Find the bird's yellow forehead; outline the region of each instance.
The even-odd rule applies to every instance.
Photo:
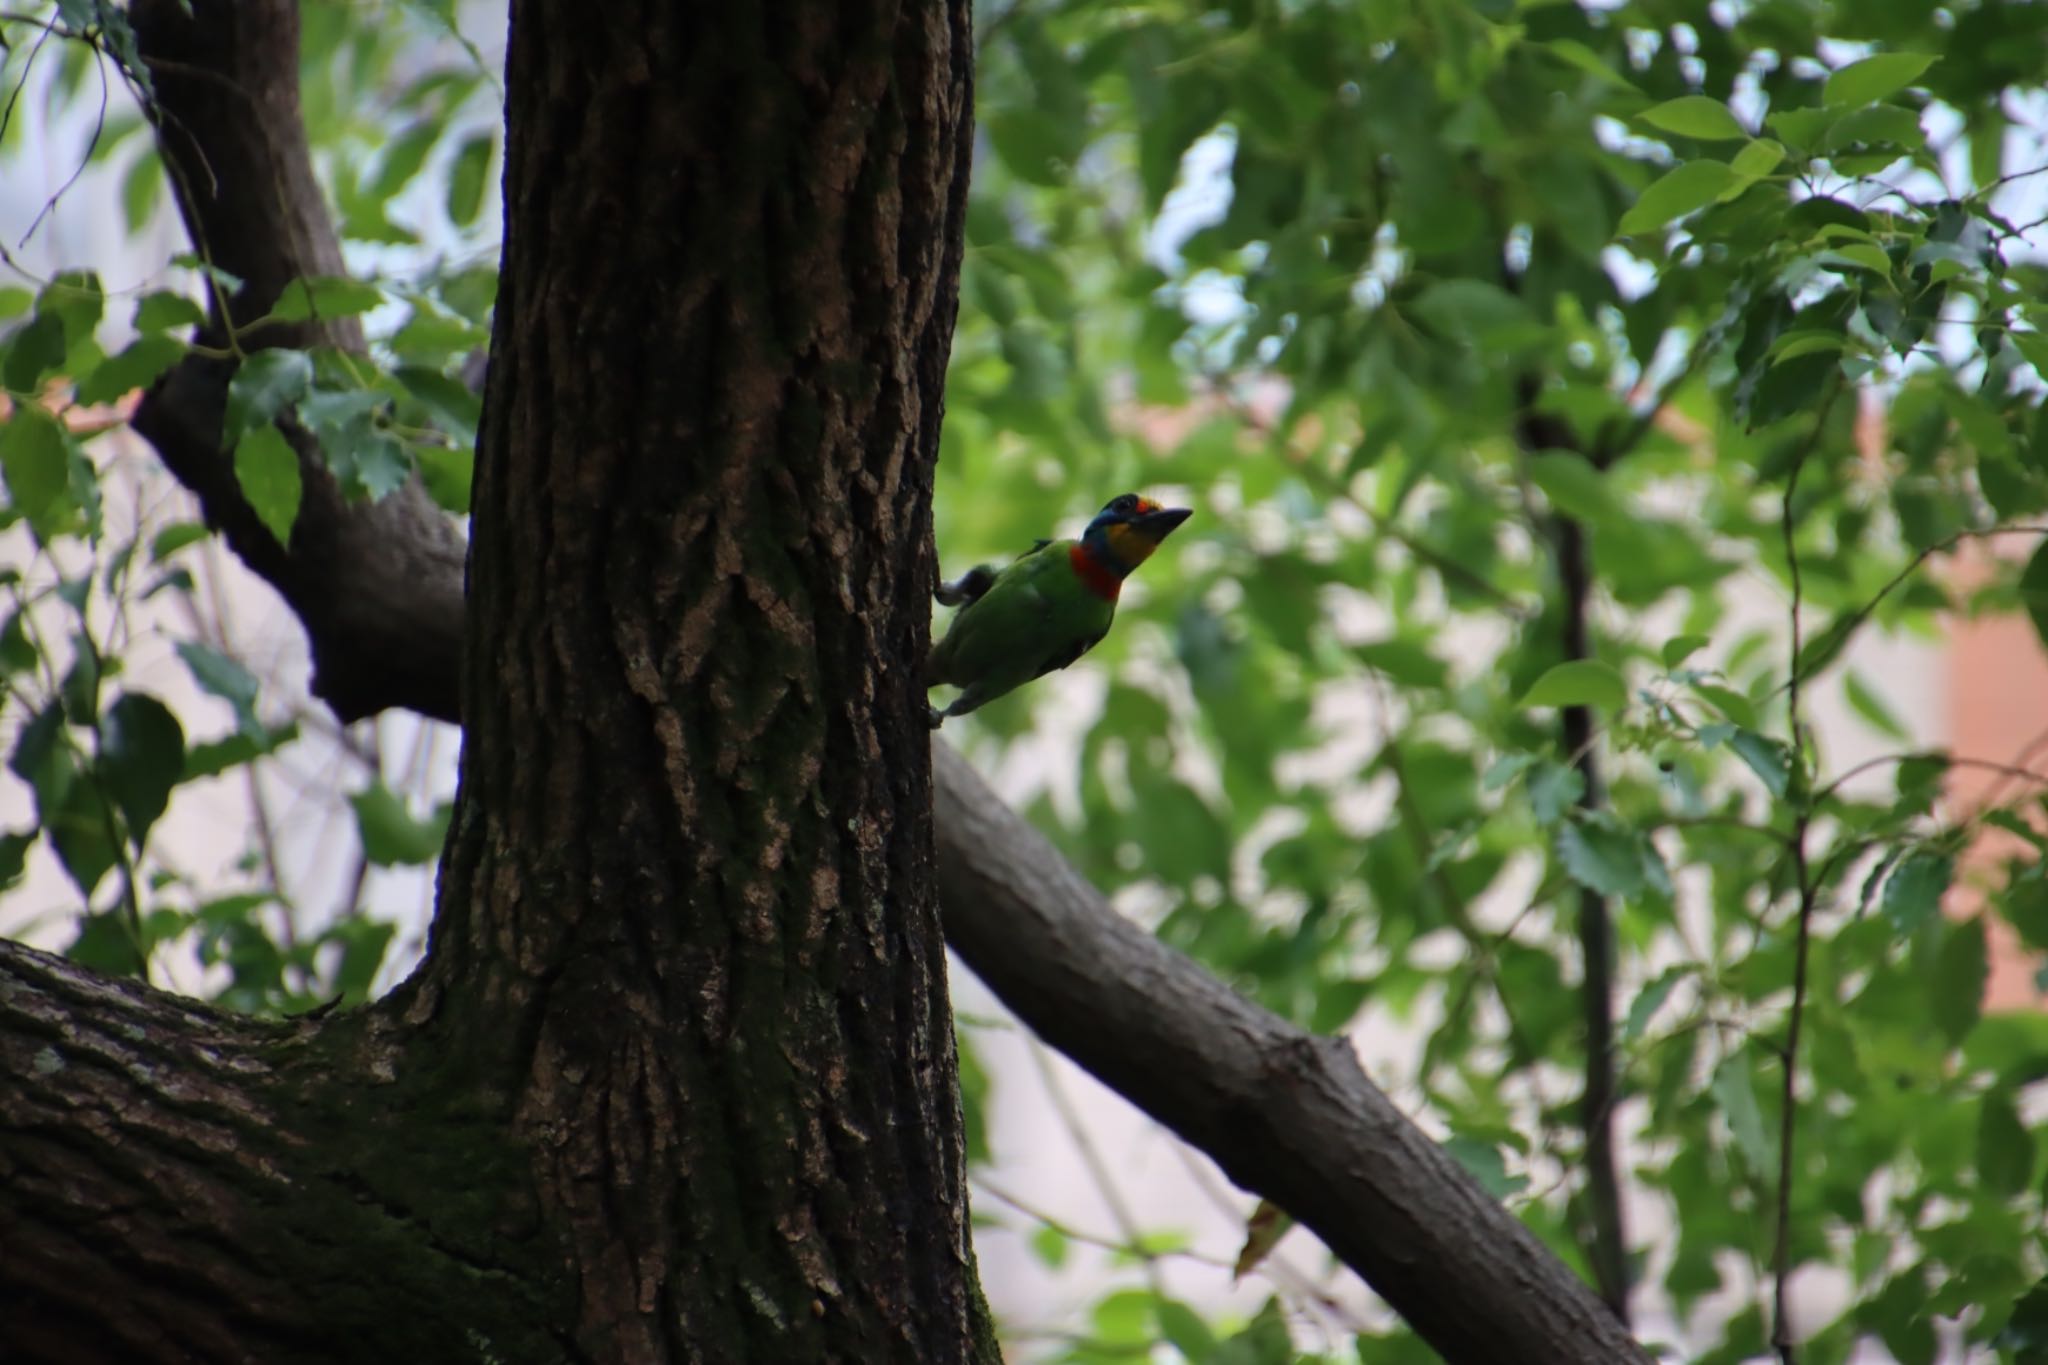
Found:
[[[1160,510],[1160,505],[1141,496],[1136,501],[1136,506],[1135,510],[1138,515],[1146,515]]]

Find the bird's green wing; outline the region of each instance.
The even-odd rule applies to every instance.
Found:
[[[933,649],[927,668],[927,683],[976,686],[991,697],[1073,662],[1107,632],[1114,606],[1089,592],[1073,572],[1064,550],[1072,542],[1053,542],[1020,558],[1002,571],[985,593],[958,611],[943,640]]]
[[[1106,626],[1102,631],[1077,639],[1070,647],[1049,656],[1034,677],[1041,677],[1050,672],[1065,669],[1100,642],[1107,632]]]

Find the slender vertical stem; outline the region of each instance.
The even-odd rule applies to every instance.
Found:
[[[1630,1281],[1625,1220],[1614,1128],[1618,1092],[1614,1055],[1614,948],[1611,911],[1605,897],[1587,887],[1579,893],[1578,935],[1583,965],[1582,1009],[1586,1036],[1586,1080],[1580,1109],[1586,1144],[1587,1198],[1592,1222],[1589,1257],[1602,1297],[1625,1322]],[[1567,659],[1593,658],[1588,616],[1591,574],[1584,529],[1575,519],[1559,518],[1557,549],[1564,613],[1564,652]],[[1591,709],[1579,704],[1562,710],[1564,743],[1583,779],[1580,808],[1593,811],[1605,804],[1604,783],[1595,750]]]
[[[1792,463],[1781,505],[1781,531],[1790,588],[1788,615],[1791,657],[1787,690],[1790,779],[1787,790],[1796,807],[1789,849],[1794,865],[1798,894],[1793,992],[1784,1053],[1773,1254],[1773,1344],[1782,1365],[1795,1365],[1796,1351],[1789,1322],[1790,1218],[1796,1132],[1796,1081],[1810,958],[1811,920],[1818,901],[1806,845],[1812,810],[1806,767],[1802,703],[1803,577],[1796,544],[1795,494],[1803,465],[1819,441],[1843,385],[1838,378],[1821,401],[1813,429]]]

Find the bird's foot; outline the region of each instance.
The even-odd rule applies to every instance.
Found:
[[[942,725],[946,717],[946,713],[928,704],[927,709],[929,725],[933,731],[937,731]]]

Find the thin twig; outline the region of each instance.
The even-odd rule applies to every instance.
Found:
[[[99,78],[99,103],[93,133],[79,162],[61,186],[50,194],[24,233],[19,245],[24,245],[31,238],[46,216],[53,212],[58,202],[77,182],[91,162],[92,154],[104,132],[109,101],[109,86],[103,64],[98,60],[94,60],[94,69]],[[67,35],[78,37],[98,56],[104,56],[97,41],[89,35]]]
[[[1249,430],[1273,440],[1280,456],[1299,474],[1311,482],[1324,497],[1342,501],[1363,517],[1373,532],[1400,545],[1446,578],[1493,602],[1512,619],[1527,619],[1532,613],[1529,607],[1478,573],[1388,521],[1354,495],[1344,482],[1319,465],[1311,454],[1282,439],[1272,423],[1251,409],[1233,390],[1227,380],[1211,378],[1211,392],[1222,401],[1227,411]]]
[[[982,1175],[977,1175],[973,1181],[980,1192],[1073,1242],[1140,1259],[1155,1255],[1175,1257],[1226,1270],[1234,1268],[1234,1261],[1187,1248],[1181,1248],[1168,1252],[1155,1252],[1142,1241],[1135,1242],[1088,1232],[1028,1202]]]
[[[1813,429],[1792,462],[1781,504],[1781,530],[1791,592],[1788,616],[1792,663],[1788,692],[1788,722],[1795,812],[1789,847],[1793,859],[1799,896],[1793,991],[1783,1064],[1775,1242],[1773,1250],[1773,1341],[1782,1365],[1795,1365],[1796,1351],[1789,1322],[1790,1222],[1796,1119],[1796,1092],[1798,1053],[1808,979],[1812,919],[1818,897],[1808,861],[1806,842],[1813,806],[1807,778],[1798,659],[1802,644],[1803,575],[1796,544],[1795,495],[1802,468],[1818,444],[1843,384],[1838,377],[1819,407]]]
[[[2012,771],[1993,784],[1980,800],[1984,807],[1994,806],[2002,798],[2009,783],[2023,775],[2028,780],[2039,780],[2039,775],[2024,766],[2048,744],[2048,730],[2043,730],[2019,749],[2009,761]]]
[[[1888,765],[1904,763],[1917,759],[1936,759],[1949,767],[1971,768],[2000,774],[2002,784],[2018,781],[2048,786],[2048,775],[2016,764],[1984,759],[1956,756],[1937,750],[1890,753],[1874,757],[1853,765],[1816,793],[1816,804],[1836,794],[1843,785],[1866,772]],[[1983,804],[1988,807],[1994,804],[1988,797]]]
[[[1109,1169],[1095,1145],[1083,1119],[1065,1092],[1049,1050],[1034,1038],[1030,1040],[1030,1052],[1052,1104],[1091,1177],[1120,1234],[1133,1249],[1142,1263],[1147,1279],[1155,1293],[1163,1297],[1166,1291],[1159,1269],[1157,1253],[1144,1246],[1134,1215],[1123,1200]]]
[[[1369,1326],[1348,1307],[1320,1285],[1313,1276],[1286,1259],[1275,1247],[1261,1260],[1255,1272],[1285,1291],[1299,1296],[1304,1302],[1312,1304],[1339,1326],[1355,1336],[1369,1330]],[[1215,1208],[1233,1222],[1245,1222],[1245,1215],[1228,1189],[1224,1188],[1199,1154],[1180,1141],[1174,1141],[1172,1148],[1193,1182]]]
[[[1924,547],[1868,600],[1823,635],[1834,635],[1839,642],[1831,655],[1803,669],[1799,666],[1796,651],[1789,681],[1778,690],[1783,691],[1794,687],[1818,674],[1826,663],[1832,662],[1849,637],[1862,626],[1889,595],[1896,590],[1933,556],[1951,551],[1967,540],[1984,539],[2006,534],[2048,536],[2048,526],[2002,524],[1985,528],[1965,529]]]

